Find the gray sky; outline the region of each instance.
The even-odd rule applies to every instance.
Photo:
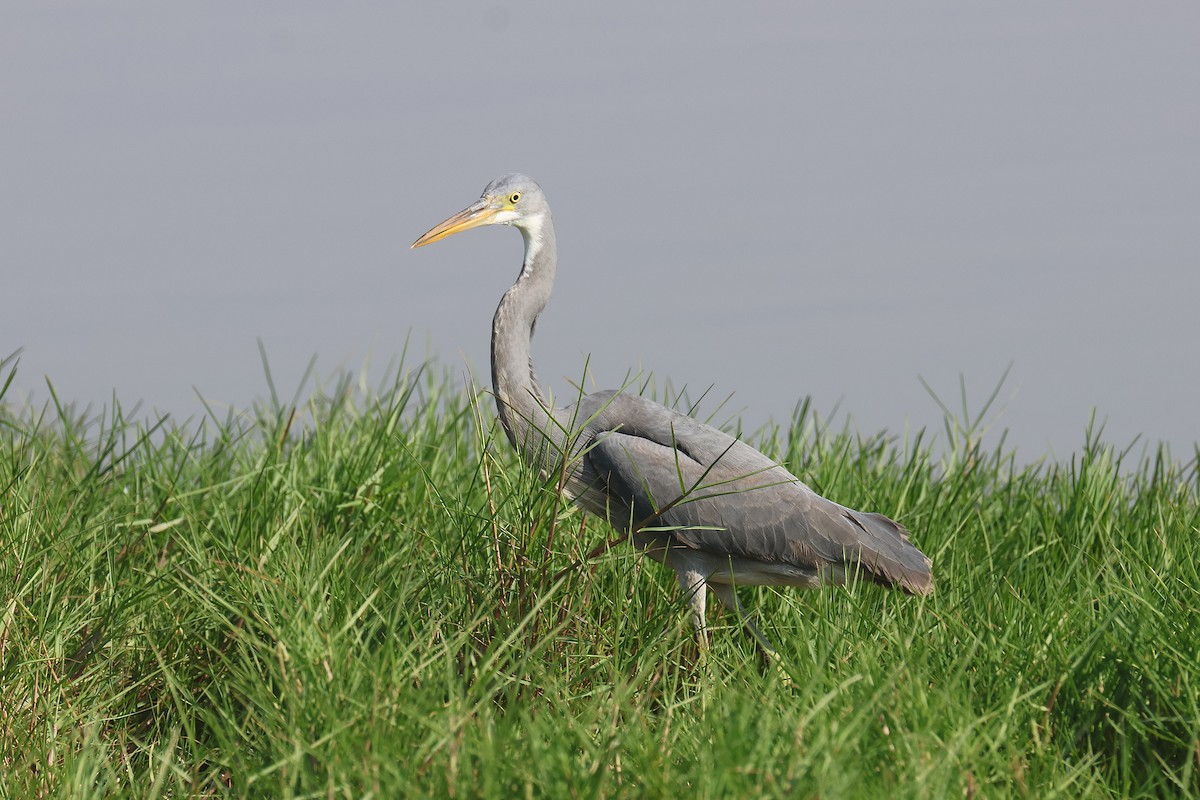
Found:
[[[838,401],[863,433],[940,425],[940,413],[917,377],[956,403],[960,373],[978,403],[1012,362],[1000,419],[1024,459],[1078,449],[1093,406],[1114,443],[1163,439],[1185,460],[1199,437],[1200,367],[1196,309],[1200,293],[1200,11],[1199,3],[376,3],[42,3],[7,0],[0,16],[0,356],[24,347],[17,391],[44,400],[46,375],[62,397],[90,403],[117,397],[187,418],[201,409],[192,387],[214,402],[242,407],[266,392],[255,338],[264,340],[280,390],[290,394],[314,353],[322,374],[390,361],[411,330],[414,351],[486,379],[491,311],[520,266],[521,238],[509,229],[478,230],[414,252],[407,246],[428,227],[472,201],[494,175],[523,170],[540,180],[555,210],[561,257],[559,285],[534,342],[541,377],[564,394],[589,353],[597,387],[619,385],[630,368],[726,396],[751,426],[786,417],[803,394],[828,413]]]

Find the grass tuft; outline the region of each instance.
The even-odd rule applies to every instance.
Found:
[[[899,518],[935,562],[936,593],[920,600],[865,584],[813,593],[744,589],[783,655],[783,671],[762,668],[748,638],[715,610],[712,649],[698,653],[671,575],[622,544],[589,562],[587,552],[613,535],[516,463],[484,399],[459,391],[434,367],[402,371],[381,390],[366,390],[348,379],[286,404],[277,394],[248,412],[178,424],[124,413],[116,401],[100,412],[76,410],[55,395],[39,410],[4,403],[16,363],[0,362],[0,577],[8,588],[0,618],[0,796],[543,796],[1110,797],[1200,795],[1200,481],[1195,460],[1181,465],[1160,449],[1138,459],[1106,443],[1092,426],[1071,461],[1021,466],[1004,446],[983,450],[976,418],[948,419],[941,451],[921,434],[902,440],[835,429],[803,403],[788,426],[759,441],[826,497]]]

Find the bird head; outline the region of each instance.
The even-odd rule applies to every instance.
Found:
[[[528,247],[531,242],[540,244],[544,222],[549,216],[549,210],[542,190],[534,180],[522,174],[515,173],[502,176],[490,182],[476,202],[432,228],[413,243],[413,248],[426,245],[462,231],[485,225],[501,224],[514,226],[521,230]]]

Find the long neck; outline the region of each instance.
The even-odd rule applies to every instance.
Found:
[[[500,419],[513,446],[528,460],[538,465],[547,458],[544,449],[545,435],[554,429],[545,397],[534,375],[531,353],[531,341],[538,316],[547,304],[554,284],[557,258],[555,232],[548,211],[539,223],[521,229],[525,242],[525,256],[520,276],[503,296],[494,316],[491,353],[493,387]]]

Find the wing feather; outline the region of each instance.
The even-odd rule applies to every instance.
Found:
[[[664,529],[679,544],[709,553],[767,563],[780,563],[818,571],[828,567],[862,567],[873,579],[920,595],[932,590],[930,561],[908,541],[908,530],[883,515],[854,511],[821,497],[784,468],[730,435],[638,396],[605,394],[595,418],[595,434],[583,457],[585,481],[593,484],[580,494],[579,501],[595,513],[604,513],[617,528],[628,529],[632,519],[638,529]]]

